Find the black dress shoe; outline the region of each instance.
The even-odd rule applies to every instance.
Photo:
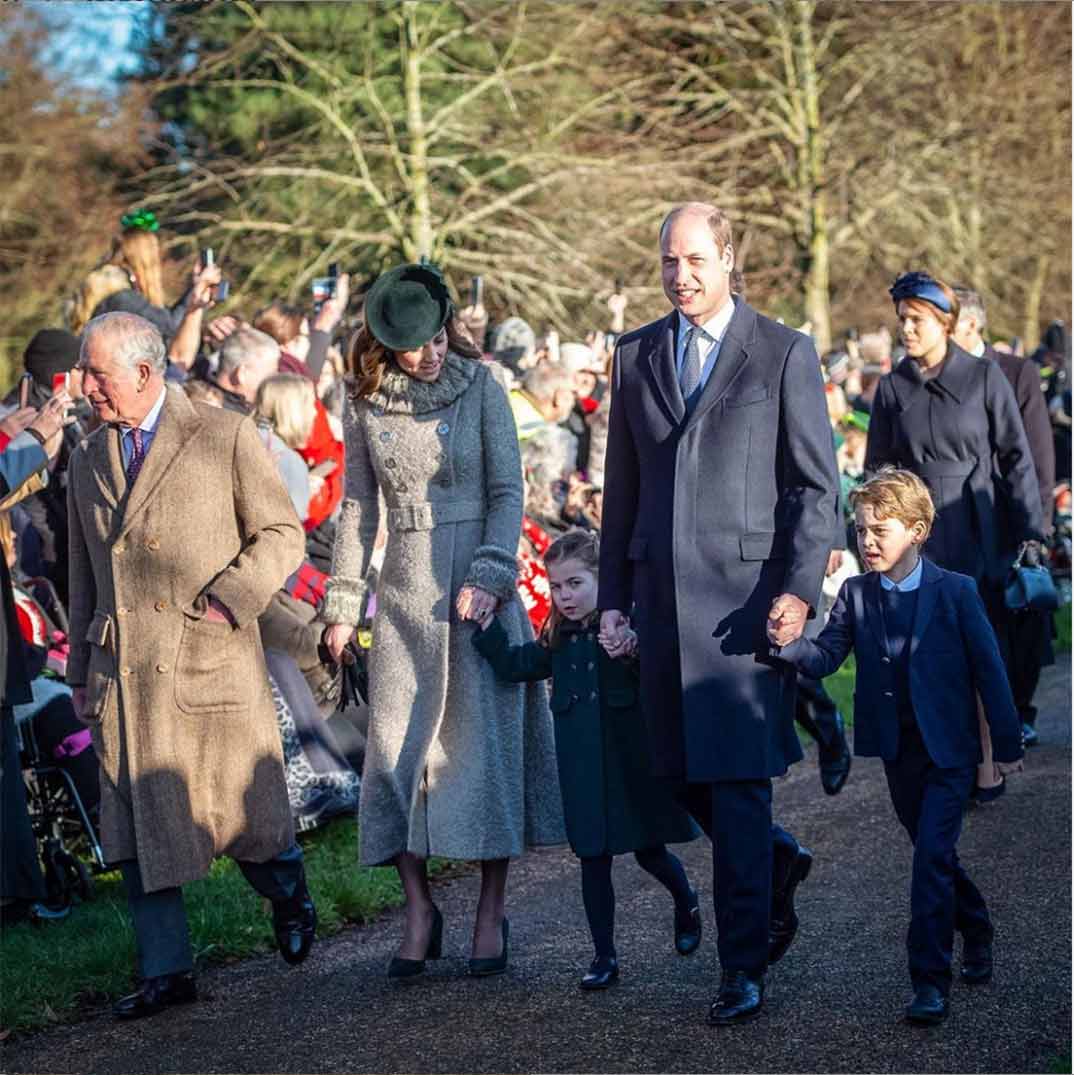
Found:
[[[835,741],[827,749],[821,750],[819,756],[821,784],[826,795],[834,796],[839,793],[847,781],[852,761],[850,749],[846,739],[844,722],[841,714],[837,712],[835,721],[837,734]]]
[[[580,981],[579,986],[582,990],[588,991],[608,989],[619,977],[619,969],[617,958],[613,956],[597,956],[593,961],[588,971]]]
[[[960,978],[966,985],[983,985],[991,981],[993,972],[993,953],[992,944],[988,942],[983,944],[972,944],[964,943]]]
[[[443,919],[439,908],[434,905],[433,910],[433,923],[424,959],[412,959],[396,956],[391,959],[388,970],[388,977],[394,979],[412,978],[424,973],[426,959],[433,960],[442,958]]]
[[[796,936],[799,920],[794,908],[794,897],[797,886],[806,879],[811,869],[813,858],[811,851],[799,845],[796,857],[790,868],[784,888],[773,891],[773,905],[769,933],[769,965],[775,964],[783,957]]]
[[[167,1007],[194,1002],[197,998],[197,987],[193,971],[181,972],[146,979],[138,991],[117,1001],[113,1008],[113,1014],[118,1019],[137,1019],[157,1014]]]
[[[685,918],[681,918],[677,912],[675,916],[675,948],[679,955],[686,956],[692,954],[700,945],[702,934],[702,926],[697,893],[693,892],[691,898],[691,906]]]
[[[930,1026],[940,1024],[948,1015],[948,1000],[938,987],[931,985],[923,985],[916,988],[913,999],[906,1011],[906,1018],[908,1022],[917,1025]]]
[[[295,895],[290,900],[273,901],[273,921],[275,937],[280,954],[288,964],[297,965],[305,960],[313,944],[317,920],[315,907],[304,879]]]
[[[762,1009],[764,986],[763,979],[753,979],[743,971],[730,971],[723,974],[719,993],[711,1005],[708,1017],[709,1026],[729,1026],[748,1022],[758,1017]]]
[[[468,965],[469,976],[482,977],[496,975],[506,972],[508,964],[508,949],[509,923],[506,915],[502,921],[502,948],[500,956],[492,957],[470,958]]]
[[[987,788],[975,786],[970,794],[971,802],[978,806],[983,806],[993,804],[1005,793],[1006,787],[1005,777],[1002,777],[999,783]]]

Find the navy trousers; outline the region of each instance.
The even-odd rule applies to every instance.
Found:
[[[138,860],[125,860],[120,863],[136,940],[137,972],[142,979],[193,970],[194,960],[181,887],[172,887],[148,893],[143,890]],[[296,843],[278,856],[263,863],[236,861],[246,879],[257,892],[274,903],[291,899],[298,894],[304,882],[303,852]]]
[[[713,886],[720,964],[724,971],[743,971],[759,979],[767,969],[773,890],[784,887],[799,848],[795,838],[771,821],[772,787],[769,779],[747,781],[685,784],[680,794],[680,800],[713,843]]]
[[[930,758],[916,727],[902,730],[899,757],[885,766],[891,798],[897,815],[914,845],[911,887],[911,919],[907,935],[909,971],[914,988],[931,983],[946,995],[950,988],[954,933],[961,932],[967,945],[990,943],[993,931],[984,899],[959,862],[956,849],[965,805],[975,783],[976,766],[951,769],[938,768]]]

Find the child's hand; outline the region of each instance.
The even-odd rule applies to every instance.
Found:
[[[1008,763],[996,762],[995,768],[999,775],[1004,777],[1008,775],[1024,771],[1024,759],[1019,759],[1018,761]]]
[[[623,633],[625,649],[621,655],[630,658],[636,656],[638,649],[638,638],[637,634],[633,629],[627,628]]]
[[[495,618],[495,611],[494,609],[487,612],[476,621],[479,628],[482,632],[486,631],[494,620]]]

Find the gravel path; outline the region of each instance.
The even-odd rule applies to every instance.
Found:
[[[2,1068],[9,1072],[184,1073],[247,1072],[1041,1072],[1071,1044],[1071,682],[1068,656],[1041,681],[1041,745],[1030,752],[1028,773],[1014,779],[1000,804],[968,813],[961,845],[962,859],[988,899],[997,929],[995,980],[973,991],[955,984],[948,1023],[936,1030],[911,1029],[900,1020],[909,995],[903,938],[908,919],[910,846],[894,819],[880,763],[856,759],[849,783],[835,800],[822,795],[814,764],[808,760],[776,787],[776,816],[817,854],[813,872],[797,898],[802,925],[796,945],[770,975],[764,1016],[752,1025],[716,1032],[703,1021],[716,983],[708,844],[700,840],[686,849],[687,866],[704,889],[706,940],[694,958],[678,958],[671,947],[671,906],[630,859],[616,866],[622,982],[607,993],[582,995],[575,986],[590,957],[575,862],[565,851],[529,854],[513,868],[509,896],[512,921],[510,971],[499,979],[469,980],[464,973],[477,877],[466,875],[437,888],[446,921],[445,954],[426,977],[403,986],[389,984],[383,972],[401,933],[398,912],[319,944],[305,967],[291,971],[276,958],[262,958],[202,974],[202,1003],[134,1024],[115,1024],[108,1014],[6,1044]]]

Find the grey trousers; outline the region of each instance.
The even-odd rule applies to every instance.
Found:
[[[120,862],[136,939],[137,973],[143,979],[192,970],[195,965],[181,887],[173,887],[147,893],[143,890],[138,862],[132,859]],[[303,853],[297,842],[278,856],[263,863],[236,861],[245,878],[258,893],[274,903],[292,899],[298,894],[304,881]]]

